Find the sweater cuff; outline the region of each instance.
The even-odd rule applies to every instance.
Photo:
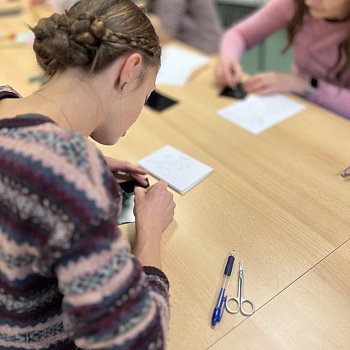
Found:
[[[169,281],[167,277],[164,272],[157,268],[152,266],[145,266],[144,265],[143,270],[146,275],[155,275],[159,277],[169,286]]]
[[[4,85],[6,86],[0,86],[0,99],[5,98],[17,98],[22,96],[18,93],[18,92],[8,85]]]

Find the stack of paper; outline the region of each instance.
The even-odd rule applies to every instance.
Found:
[[[171,187],[182,194],[183,194],[210,174],[213,170],[212,168],[168,145],[167,145],[139,161],[139,165],[146,169],[151,174],[159,179],[164,180]]]
[[[161,67],[157,75],[156,84],[160,84],[175,85],[181,86],[185,85],[189,78],[192,73],[198,68],[208,63],[208,57],[182,49],[174,45],[165,46],[162,50]]]

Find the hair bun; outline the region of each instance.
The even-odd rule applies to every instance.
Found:
[[[72,24],[70,29],[72,37],[77,43],[84,45],[97,45],[101,43],[106,32],[106,27],[102,20],[93,15],[87,13],[78,17],[77,19],[73,20]]]
[[[35,35],[34,48],[40,58],[39,62],[41,67],[51,76],[53,71],[50,67],[82,65],[87,65],[93,62],[94,58],[99,47],[103,41],[106,33],[106,27],[103,21],[95,16],[88,13],[81,14],[78,18],[71,18],[65,13],[63,14],[54,14],[48,18],[44,18],[39,21],[36,27],[32,29]]]
[[[160,60],[160,51],[159,40],[151,23],[145,14],[130,0],[83,0],[77,2],[63,14],[53,14],[50,18],[41,19],[35,27],[31,28],[35,35],[34,48],[38,63],[49,76],[62,69],[79,66],[92,72],[96,72],[110,64],[115,59],[129,52],[137,51],[142,55],[145,65],[159,66]]]

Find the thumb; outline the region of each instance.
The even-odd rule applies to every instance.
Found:
[[[143,188],[139,186],[136,186],[134,190],[135,199],[141,199],[145,197],[146,190]]]

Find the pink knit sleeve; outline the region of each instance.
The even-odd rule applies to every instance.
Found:
[[[294,12],[294,0],[270,0],[267,4],[262,7],[245,19],[234,25],[224,34],[220,48],[220,53],[221,57],[230,58],[237,60],[241,58],[246,49],[250,48],[267,38],[271,34],[279,29],[286,27],[287,24]]]
[[[350,89],[341,87],[324,81],[319,81],[317,90],[310,96],[309,100],[319,105],[343,116],[350,119]]]

